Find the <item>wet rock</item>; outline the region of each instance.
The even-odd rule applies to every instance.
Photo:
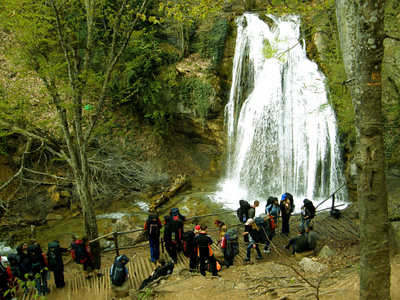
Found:
[[[118,235],[118,246],[130,246],[146,240],[144,232],[141,227],[135,224],[131,224],[127,221],[125,220],[117,220],[114,226],[114,231],[121,232],[127,231],[140,230],[135,232]]]
[[[320,252],[319,251],[318,258],[328,258],[334,255],[335,253],[336,252],[329,247],[330,246],[324,245]]]
[[[323,264],[313,260],[309,258],[303,258],[300,262],[300,266],[303,270],[304,272],[308,273],[310,272],[315,273],[319,273],[324,270],[327,269],[327,266]]]
[[[45,220],[48,221],[62,220],[64,218],[61,215],[52,213],[50,213],[46,216]]]

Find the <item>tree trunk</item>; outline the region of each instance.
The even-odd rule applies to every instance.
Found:
[[[346,70],[349,78],[355,77],[355,85],[351,90],[356,119],[357,145],[356,161],[358,178],[357,183],[360,224],[361,253],[360,266],[360,299],[390,299],[390,268],[389,245],[389,227],[385,167],[385,157],[381,108],[382,104],[381,68],[384,49],[383,45],[384,33],[384,0],[375,0],[371,1],[363,0],[355,1],[337,0],[336,7],[340,9],[347,9],[341,15],[338,9],[339,34],[349,36],[353,33],[344,31],[340,23],[343,19],[352,22],[357,22],[356,31],[356,39],[348,45],[341,45],[344,61],[352,61],[350,70]],[[349,1],[351,6],[342,7]],[[343,18],[343,14],[351,13]]]

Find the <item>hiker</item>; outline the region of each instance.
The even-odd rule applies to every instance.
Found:
[[[125,255],[121,254],[123,255],[118,256],[111,267],[110,272],[111,284],[117,286],[122,286],[126,280],[127,279],[129,278],[129,272],[126,266],[126,265],[129,261],[129,258]]]
[[[186,217],[180,214],[179,208],[171,208],[169,214],[171,223],[170,224],[171,229],[172,241],[175,245],[176,243],[176,248],[178,252],[181,252],[182,248],[181,243],[183,233],[184,221],[186,221]]]
[[[69,252],[67,248],[60,247],[58,240],[54,240],[54,241],[49,243],[48,246],[47,258],[50,272],[51,271],[53,271],[54,279],[56,287],[57,288],[62,288],[65,286],[64,273],[64,265],[62,257],[62,253],[64,253]]]
[[[300,226],[305,228],[309,225],[310,221],[314,218],[315,212],[315,208],[313,204],[310,200],[306,199],[303,200],[303,205],[301,208],[301,219]]]
[[[201,227],[200,225],[196,225],[194,229],[194,232],[196,235],[200,233]]]
[[[159,258],[160,254],[159,247],[160,231],[162,227],[162,225],[158,215],[154,214],[151,214],[145,222],[144,229],[147,233],[149,238],[149,244],[150,250],[151,262],[154,262]]]
[[[224,256],[224,260],[226,268],[228,268],[233,265],[233,261],[234,257],[238,254],[239,250],[238,237],[238,232],[234,229],[232,228],[228,230],[226,226],[222,226],[221,231],[221,236],[220,245]]]
[[[278,218],[281,214],[281,210],[279,204],[278,198],[276,197],[272,197],[272,204],[271,202],[268,206],[268,202],[267,204],[265,213],[269,216],[272,216],[274,219],[274,223],[277,224]]]
[[[317,245],[318,237],[317,233],[314,231],[313,230],[313,225],[311,224],[309,224],[305,230],[306,232],[308,248],[310,250],[314,250],[314,255],[315,253],[315,249]]]
[[[48,288],[47,282],[48,268],[48,264],[45,253],[41,249],[40,245],[35,242],[27,247],[27,253],[30,263],[30,271],[34,277],[35,286],[39,296],[45,295],[50,292]]]
[[[239,201],[240,206],[237,212],[239,219],[242,223],[247,223],[245,222],[249,219],[254,219],[255,215],[255,211],[256,209],[259,205],[259,201],[255,200],[253,205],[250,205],[247,201],[243,200]],[[244,242],[247,243],[249,242],[249,237],[248,235],[244,235]],[[245,229],[243,230],[247,233],[248,229],[245,224]]]
[[[217,276],[219,277],[217,268],[216,267],[216,260],[214,256],[212,251],[211,246],[213,242],[212,238],[208,235],[207,234],[207,228],[208,228],[206,224],[202,224],[200,233],[195,237],[197,248],[198,255],[199,259],[200,269],[200,273],[204,276],[206,276],[206,260],[208,260],[211,265],[212,269],[212,276]]]
[[[256,249],[258,255],[256,258],[258,259],[262,259],[262,255],[260,250],[258,244],[262,242],[262,236],[260,230],[253,219],[248,219],[246,223],[245,224],[247,227],[247,231],[244,232],[243,235],[248,235],[250,243],[247,248],[247,253],[246,257],[243,261],[245,262],[250,261],[250,257],[251,249],[254,248]]]
[[[14,284],[15,279],[14,278],[12,274],[11,268],[8,266],[4,266],[2,261],[2,257],[0,254],[0,299],[11,299],[16,296],[10,291],[5,297],[4,295],[7,291],[12,289]]]
[[[174,268],[174,263],[171,261],[167,263],[165,261],[162,257],[157,262],[157,267],[151,274],[148,278],[143,281],[139,289],[140,290],[142,289],[150,283],[155,280],[163,276],[164,276],[168,275],[172,273]]]
[[[174,263],[177,261],[177,244],[173,239],[172,235],[174,226],[170,220],[170,216],[165,214],[164,219],[164,236],[165,247],[167,252]]]
[[[226,226],[224,222],[222,221],[217,217],[216,217],[214,221],[214,225],[218,228],[218,234],[221,235],[221,230],[222,232],[221,228],[224,226]],[[221,238],[221,236],[219,240],[220,242]]]
[[[289,220],[291,215],[292,207],[290,201],[287,196],[286,194],[282,194],[281,199],[280,208],[282,216],[282,234],[286,235],[286,237],[289,233],[290,232],[289,227]]]
[[[267,215],[265,222],[267,223],[267,233],[268,237],[265,244],[264,251],[262,252],[266,253],[270,253],[270,243],[271,243],[273,238],[275,235],[275,231],[276,225],[275,220],[276,220],[273,215]]]
[[[30,268],[31,268],[27,252],[28,245],[25,242],[17,247],[17,252],[19,263],[18,265],[20,274],[19,280],[20,278],[24,283],[20,285],[23,287],[24,293],[28,293],[29,292],[29,288],[26,283],[28,279],[28,278],[25,277],[25,274],[29,274],[31,270]]]
[[[181,245],[182,245],[182,251],[185,256],[189,258],[189,268],[192,272],[193,269],[193,271],[197,269],[197,250],[196,246],[195,239],[196,234],[195,234],[194,230],[189,230],[185,232],[184,232]]]
[[[259,205],[259,201],[257,200],[255,200],[253,205],[250,205],[247,201],[243,200],[240,200],[239,203],[240,206],[237,211],[237,215],[240,221],[240,222],[244,223],[250,218],[254,218],[255,216],[255,211],[256,209]]]
[[[81,241],[80,239],[79,239],[72,243],[71,244],[71,255],[75,262],[83,265],[83,274],[88,281],[93,276],[88,275],[88,274],[87,270],[89,266],[93,272],[97,277],[101,277],[105,275],[103,274],[98,272],[95,267],[94,265],[94,261],[93,256],[90,249],[90,242],[88,237],[84,236]]]
[[[291,238],[287,246],[283,246],[288,250],[289,250],[290,246],[293,246],[292,254],[295,254],[295,252],[300,253],[305,251],[308,250],[308,245],[307,238],[305,234],[305,230],[303,227],[299,227],[298,230],[298,235],[295,237]]]

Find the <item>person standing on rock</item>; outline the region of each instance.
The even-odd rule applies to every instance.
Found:
[[[159,258],[160,254],[159,248],[160,232],[162,225],[160,220],[157,214],[153,213],[155,214],[150,214],[148,218],[145,222],[144,229],[147,233],[149,238],[149,244],[150,250],[151,262],[154,262]]]
[[[195,237],[197,247],[198,257],[199,257],[200,271],[203,276],[206,276],[206,260],[208,260],[212,269],[212,276],[219,276],[218,273],[216,265],[216,260],[213,254],[211,247],[213,243],[213,241],[211,237],[207,234],[207,226],[208,225],[202,224],[200,233]]]

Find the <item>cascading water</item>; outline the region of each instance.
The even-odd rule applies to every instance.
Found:
[[[227,104],[225,117],[228,134],[228,148],[226,174],[219,184],[220,190],[212,197],[232,208],[236,208],[240,199],[265,201],[270,195],[279,196],[286,191],[292,193],[299,205],[305,197],[316,202],[328,196],[344,182],[336,133],[336,119],[332,108],[328,103],[323,76],[316,64],[307,59],[305,49],[299,41],[300,29],[300,21],[298,17],[291,17],[284,20],[269,16],[274,25],[270,27],[255,15],[246,14],[237,19],[238,31],[233,65],[232,84],[229,103]],[[267,59],[262,49],[269,49],[274,55]]]

